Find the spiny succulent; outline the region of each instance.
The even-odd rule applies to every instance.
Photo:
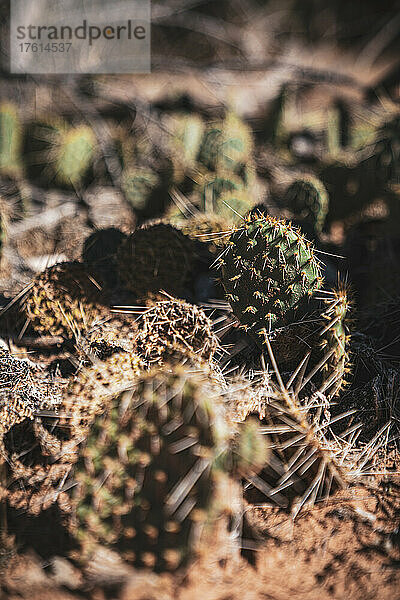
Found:
[[[96,324],[77,339],[76,348],[81,358],[84,362],[89,356],[89,362],[94,358],[105,360],[112,355],[121,352],[133,352],[136,346],[136,338],[138,329],[136,320],[122,315],[114,314],[106,321]]]
[[[57,184],[68,187],[77,186],[83,184],[95,157],[97,142],[94,134],[91,128],[85,125],[71,126],[61,119],[52,120],[32,123],[27,130],[25,144],[25,162],[28,175],[46,184]]]
[[[219,213],[221,208],[219,199],[223,193],[237,192],[243,189],[243,184],[238,177],[227,171],[220,171],[216,173],[210,172],[200,176],[194,191],[195,196],[197,194],[199,198],[199,205],[201,210],[208,213]]]
[[[200,116],[193,114],[177,114],[168,115],[166,125],[170,131],[168,142],[168,150],[174,165],[174,181],[178,184],[182,182],[187,171],[195,167],[204,131],[204,123]]]
[[[22,140],[21,133],[21,127],[17,110],[11,103],[2,103],[0,106],[0,173],[7,175],[15,175],[20,171],[21,165],[21,144]]]
[[[61,401],[60,389],[52,379],[42,372],[39,366],[27,359],[15,357],[6,347],[0,346],[0,431],[1,437],[14,425],[26,419],[33,419],[36,413],[44,408],[55,408]]]
[[[229,301],[236,316],[245,330],[252,334],[261,344],[265,335],[275,328],[288,321],[293,315],[294,311],[309,299],[322,284],[321,271],[318,261],[314,255],[313,245],[291,223],[258,213],[252,213],[247,216],[243,226],[234,231],[220,259],[222,270],[222,281]]]
[[[349,370],[349,357],[348,352],[349,338],[348,327],[350,304],[347,291],[344,285],[340,285],[338,288],[332,291],[332,296],[325,300],[326,309],[322,314],[323,319],[327,322],[325,326],[320,334],[322,338],[322,349],[329,357],[325,363],[322,370],[323,378],[323,391],[329,397],[337,395],[345,383],[345,375]]]
[[[102,348],[100,355],[103,360],[94,358],[89,366],[84,366],[72,380],[64,392],[58,411],[58,419],[57,428],[64,431],[64,435],[68,438],[77,438],[82,439],[86,436],[95,417],[104,411],[113,397],[118,394],[135,380],[144,366],[137,354],[107,342],[107,352]]]
[[[208,126],[204,134],[199,156],[199,160],[206,168],[216,171],[219,169],[227,169],[233,172],[239,172],[242,167],[250,160],[253,149],[253,140],[250,128],[240,119],[234,114],[229,112],[223,121],[217,122]]]
[[[232,227],[231,221],[220,214],[212,213],[203,213],[201,212],[179,222],[177,226],[182,232],[194,241],[206,244],[211,254],[215,255],[220,252],[230,235]]]
[[[168,299],[157,303],[143,314],[138,322],[139,330],[136,339],[136,350],[140,357],[148,364],[161,364],[168,362],[171,352],[175,355],[179,352],[183,355],[196,356],[199,361],[207,361],[212,359],[219,346],[218,340],[212,330],[212,323],[202,310],[196,306],[185,302],[173,299]]]
[[[165,291],[179,296],[183,291],[193,259],[192,252],[192,241],[180,231],[172,226],[162,223],[157,223],[137,230],[126,239],[119,249],[117,258],[119,273],[122,283],[138,298],[142,298],[149,292]]]
[[[117,548],[124,559],[138,566],[145,566],[159,570],[174,570],[186,562],[193,553],[199,528],[205,519],[213,496],[213,482],[212,467],[216,451],[216,442],[213,427],[215,413],[210,393],[202,379],[177,369],[171,372],[153,372],[132,383],[131,388],[113,400],[103,415],[96,418],[73,474],[74,486],[71,493],[74,512],[70,527],[72,534],[80,545],[79,558],[88,557],[98,543]]]
[[[128,201],[134,210],[140,213],[150,209],[150,205],[157,201],[157,195],[159,195],[162,184],[161,178],[155,171],[148,167],[132,167],[123,172],[122,178],[122,188]]]
[[[236,429],[233,433],[229,445],[229,449],[226,455],[227,462],[224,466],[233,477],[246,478],[256,475],[268,464],[269,458],[269,443],[266,435],[264,435],[260,423],[256,418],[250,417],[236,424]]]
[[[324,186],[316,177],[306,175],[296,180],[287,188],[284,199],[286,204],[292,211],[295,219],[307,233],[314,234],[319,234],[322,230],[329,207],[329,198],[326,190]]]
[[[28,515],[36,516],[57,502],[63,483],[72,465],[77,459],[77,442],[63,440],[62,436],[57,435],[57,430],[54,426],[55,420],[47,419],[48,423],[43,423],[47,420],[35,416],[34,420],[25,419],[21,422],[13,425],[8,433],[4,436],[3,451],[7,466],[6,479],[6,501],[8,506]]]
[[[126,235],[116,228],[111,227],[104,229],[100,229],[91,234],[84,242],[82,253],[82,259],[89,269],[96,277],[100,282],[110,287],[114,287],[116,283],[116,256],[118,248],[126,238]]]
[[[87,271],[83,264],[78,262],[64,262],[50,267],[35,277],[22,301],[24,310],[33,327],[37,332],[53,335],[59,335],[70,338],[82,331],[90,328],[94,321],[104,319],[108,314],[99,285]]]
[[[253,195],[246,189],[242,189],[244,190],[230,191],[223,192],[218,199],[216,207],[216,210],[233,224],[236,224],[242,222],[244,216],[253,208],[255,200]]]
[[[256,397],[259,408],[258,412],[262,431],[269,436],[271,452],[268,463],[259,474],[248,478],[248,485],[244,495],[250,503],[265,501],[275,503],[283,509],[290,510],[294,517],[305,507],[328,497],[336,491],[347,487],[350,476],[345,466],[335,456],[338,450],[327,434],[329,422],[322,423],[320,419],[311,417],[312,399],[305,403],[300,403],[296,394],[285,389],[279,389],[269,384],[261,383],[254,386],[253,393]],[[321,406],[322,396],[317,399],[317,406]]]

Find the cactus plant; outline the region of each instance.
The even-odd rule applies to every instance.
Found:
[[[284,199],[286,206],[291,209],[296,220],[307,234],[317,234],[321,233],[329,206],[329,200],[327,192],[322,183],[315,177],[306,175],[296,180],[287,188]]]
[[[201,143],[204,130],[204,122],[197,114],[172,114],[168,116],[166,124],[171,133],[168,140],[168,154],[171,155],[174,168],[174,180],[177,185],[182,182],[188,170],[192,170],[195,166]]]
[[[243,221],[243,217],[253,208],[255,202],[254,197],[250,194],[248,190],[244,189],[243,190],[223,192],[218,199],[216,209],[218,213],[228,219],[233,224],[241,223]]]
[[[82,263],[75,261],[56,264],[36,276],[29,287],[22,301],[23,308],[29,321],[37,332],[69,338],[78,335],[80,331],[89,329],[96,320],[100,320],[108,315],[100,287],[87,271]]]
[[[3,102],[0,106],[0,173],[7,175],[15,175],[19,173],[21,168],[21,144],[22,140],[21,131],[21,126],[16,108],[11,104]]]
[[[112,344],[108,340],[106,353],[104,350],[104,344],[100,355],[103,360],[94,360],[90,366],[81,369],[69,384],[64,393],[58,410],[59,416],[57,427],[62,430],[67,438],[84,439],[94,418],[106,409],[111,399],[132,382],[136,379],[144,365],[138,356],[132,351],[126,351],[125,349]]]
[[[117,258],[119,274],[122,282],[139,299],[145,297],[148,292],[155,292],[164,291],[179,296],[183,291],[189,272],[192,261],[192,241],[180,231],[172,226],[162,223],[158,223],[137,230],[126,239],[119,249]]]
[[[73,480],[76,484],[71,493],[74,509],[70,527],[72,534],[80,545],[79,558],[88,558],[98,542],[119,549],[124,559],[138,566],[145,566],[159,570],[174,570],[186,562],[193,553],[198,528],[204,521],[213,495],[212,466],[216,450],[215,436],[213,431],[214,411],[210,395],[203,381],[195,376],[176,370],[171,373],[165,372],[150,373],[132,384],[128,390],[110,404],[106,412],[95,420],[74,472]]]
[[[199,205],[201,210],[205,212],[218,212],[217,207],[218,200],[224,192],[236,192],[243,189],[243,183],[234,175],[226,171],[220,171],[216,173],[208,172],[200,176],[200,177],[194,190],[194,194],[199,196]]]
[[[229,112],[223,121],[208,125],[204,135],[199,156],[199,161],[208,169],[215,171],[223,169],[238,173],[250,159],[253,151],[253,140],[251,131],[249,127],[233,113]]]
[[[314,255],[313,245],[291,223],[252,211],[247,217],[244,225],[234,231],[220,260],[222,271],[222,279],[226,294],[236,316],[245,330],[261,342],[266,334],[276,327],[288,321],[298,307],[311,297],[322,284],[321,271],[318,261]]]
[[[117,228],[111,227],[105,229],[101,229],[94,232],[85,240],[82,251],[82,259],[84,263],[100,282],[111,288],[115,286],[116,282],[116,254],[119,247],[127,236]]]
[[[268,464],[269,458],[269,445],[266,437],[262,432],[259,421],[254,418],[248,418],[236,424],[236,428],[230,440],[228,452],[226,456],[227,460],[225,467],[233,477],[248,478],[257,474]]]
[[[205,173],[199,179],[194,189],[194,196],[201,210],[207,213],[215,213],[221,215],[227,219],[232,223],[237,223],[246,212],[254,205],[254,201],[250,193],[245,187],[239,177],[227,171],[220,170],[216,173]]]
[[[338,490],[346,487],[350,479],[350,470],[337,459],[338,449],[326,434],[328,424],[322,425],[318,420],[310,421],[309,416],[310,410],[308,406],[300,403],[297,396],[284,388],[279,389],[261,384],[255,386],[253,393],[257,398],[257,403],[260,407],[259,415],[263,431],[268,432],[273,450],[268,463],[258,475],[250,477],[245,496],[250,503],[274,502],[282,509],[291,511],[293,519],[306,505],[311,506],[316,502],[328,497]],[[348,453],[347,445],[344,456]]]
[[[147,167],[132,167],[123,172],[122,179],[122,188],[128,201],[134,210],[140,213],[151,209],[151,205],[156,202],[162,186],[162,181],[160,176],[154,171]]]
[[[61,119],[52,120],[32,123],[27,130],[25,144],[25,162],[28,175],[44,184],[50,185],[54,184],[69,187],[74,187],[82,185],[87,177],[93,162],[96,150],[96,138],[90,127],[83,125],[72,127]]]
[[[0,438],[14,425],[19,423],[26,419],[33,419],[36,412],[44,408],[56,407],[61,401],[60,390],[58,386],[41,371],[37,365],[26,359],[22,359],[12,355],[6,347],[0,347],[0,385],[2,391],[0,405]]]
[[[161,364],[168,360],[171,352],[175,354],[179,351],[183,355],[196,356],[199,361],[210,361],[219,347],[219,341],[212,330],[212,323],[202,310],[198,307],[185,302],[173,299],[168,299],[157,303],[143,314],[139,322],[139,330],[136,339],[136,350],[140,357],[148,364]]]
[[[332,298],[325,300],[326,308],[322,316],[327,322],[320,335],[323,339],[322,346],[324,353],[328,354],[329,358],[325,363],[323,369],[323,391],[329,397],[337,395],[345,383],[345,375],[349,370],[349,363],[348,346],[349,342],[348,327],[348,315],[350,307],[350,303],[348,299],[348,294],[344,285],[340,285],[338,288],[332,291]]]
[[[230,221],[220,214],[212,213],[196,213],[196,214],[177,223],[177,227],[186,235],[194,241],[200,242],[206,244],[211,254],[214,255],[221,251],[222,247],[229,237],[232,227]]]

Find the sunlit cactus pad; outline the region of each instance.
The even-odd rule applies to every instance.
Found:
[[[222,268],[222,278],[227,297],[236,316],[247,332],[257,335],[261,342],[264,335],[273,328],[280,325],[289,319],[300,305],[312,296],[322,283],[321,270],[312,245],[291,223],[269,216],[264,216],[256,212],[249,215],[242,226],[234,231],[220,260]]]

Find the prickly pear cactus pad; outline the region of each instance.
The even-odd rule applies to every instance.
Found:
[[[206,244],[211,254],[216,255],[222,248],[228,239],[232,228],[231,222],[222,215],[213,213],[196,213],[196,214],[184,220],[177,225],[183,233],[195,241]]]
[[[297,219],[311,232],[321,233],[329,206],[329,198],[326,190],[323,184],[316,177],[310,176],[305,176],[294,181],[287,190],[285,195],[286,205],[290,208]]]
[[[71,492],[74,511],[70,530],[81,547],[78,558],[89,557],[97,543],[118,548],[124,559],[138,566],[145,566],[159,570],[174,570],[187,561],[193,553],[200,525],[205,519],[213,494],[212,471],[215,449],[212,402],[201,378],[178,369],[172,372],[153,372],[138,380],[131,388],[115,399],[104,414],[96,419],[73,475],[73,480],[76,484]]]
[[[11,104],[3,103],[0,106],[0,173],[10,175],[17,174],[21,166],[21,143],[22,139],[21,132],[21,126],[19,120],[17,109]]]
[[[104,360],[94,360],[92,365],[81,369],[75,378],[70,382],[63,395],[59,408],[58,428],[63,429],[66,437],[84,438],[88,434],[88,429],[94,418],[106,409],[111,399],[132,382],[136,379],[144,365],[138,356],[134,353],[116,347],[114,352],[112,348],[108,343],[108,353],[103,353]]]
[[[335,290],[333,290],[331,297],[325,301],[327,307],[322,315],[326,323],[326,325],[321,333],[323,351],[330,356],[323,367],[324,393],[329,397],[337,395],[345,383],[345,375],[349,370],[349,358],[348,349],[350,336],[348,330],[350,304],[345,286],[341,285]]]
[[[6,433],[11,427],[27,418],[32,420],[36,412],[44,408],[55,407],[61,403],[61,395],[60,388],[49,378],[44,374],[36,364],[26,359],[19,358],[13,355],[5,348],[1,346],[0,351],[0,435]]]
[[[24,149],[25,165],[28,175],[34,179],[45,184],[57,184],[68,187],[81,185],[86,177],[95,157],[96,147],[96,138],[90,127],[83,125],[72,127],[62,119],[55,119],[51,121],[34,122],[27,128]]]
[[[222,270],[222,279],[228,301],[244,329],[253,335],[262,343],[264,335],[290,318],[295,310],[310,297],[322,284],[321,271],[318,261],[314,255],[313,245],[301,233],[299,229],[293,227],[289,222],[255,212],[247,216],[243,225],[234,231],[220,259]]]
[[[161,364],[168,358],[171,351],[175,353],[180,349],[181,354],[196,355],[199,360],[211,360],[219,346],[219,341],[212,329],[212,323],[201,308],[182,301],[170,299],[156,303],[151,309],[146,311],[138,322],[139,330],[136,340],[136,350],[147,364]]]
[[[172,226],[163,223],[159,223],[137,230],[126,239],[119,249],[117,258],[119,273],[122,283],[139,298],[143,298],[150,292],[165,291],[169,293],[178,295],[182,293],[189,271],[192,259],[192,241],[181,232]]]
[[[78,262],[67,262],[54,265],[35,277],[28,291],[23,300],[23,307],[27,316],[35,330],[40,333],[71,338],[83,330],[89,329],[95,320],[100,320],[107,315],[107,310],[102,302],[102,296],[100,292],[100,287],[90,275],[82,264]]]
[[[161,179],[157,173],[150,168],[142,167],[135,167],[124,172],[122,178],[122,188],[132,208],[138,211],[144,211],[148,206],[151,201],[151,199],[157,191],[161,187],[162,183]]]
[[[199,156],[200,162],[210,170],[227,169],[233,172],[239,172],[243,165],[250,160],[253,149],[253,138],[250,128],[240,119],[234,113],[228,113],[224,121],[211,124],[208,126],[204,134]]]

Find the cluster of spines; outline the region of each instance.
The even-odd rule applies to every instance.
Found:
[[[144,313],[138,322],[138,333],[136,339],[136,350],[144,361],[150,365],[155,364],[159,365],[170,361],[171,354],[192,357],[196,357],[199,362],[211,361],[219,346],[219,341],[212,329],[212,323],[201,308],[183,301],[172,299],[167,299],[158,302]]]
[[[286,221],[252,212],[247,217],[243,226],[235,230],[221,256],[222,278],[227,297],[237,318],[245,329],[261,340],[271,329],[288,320],[301,303],[310,298],[322,284],[321,271],[318,261],[314,255],[313,245],[299,231]]]
[[[312,506],[315,502],[325,499],[339,489],[345,488],[348,484],[347,470],[336,460],[334,446],[325,435],[327,427],[322,427],[318,421],[313,422],[308,419],[310,410],[307,406],[301,406],[295,394],[285,389],[270,389],[265,392],[265,401],[261,416],[261,430],[269,436],[270,454],[268,462],[259,474],[247,478],[249,483],[245,495],[250,503],[264,501],[277,504],[281,509],[291,511],[293,518],[306,506]]]

